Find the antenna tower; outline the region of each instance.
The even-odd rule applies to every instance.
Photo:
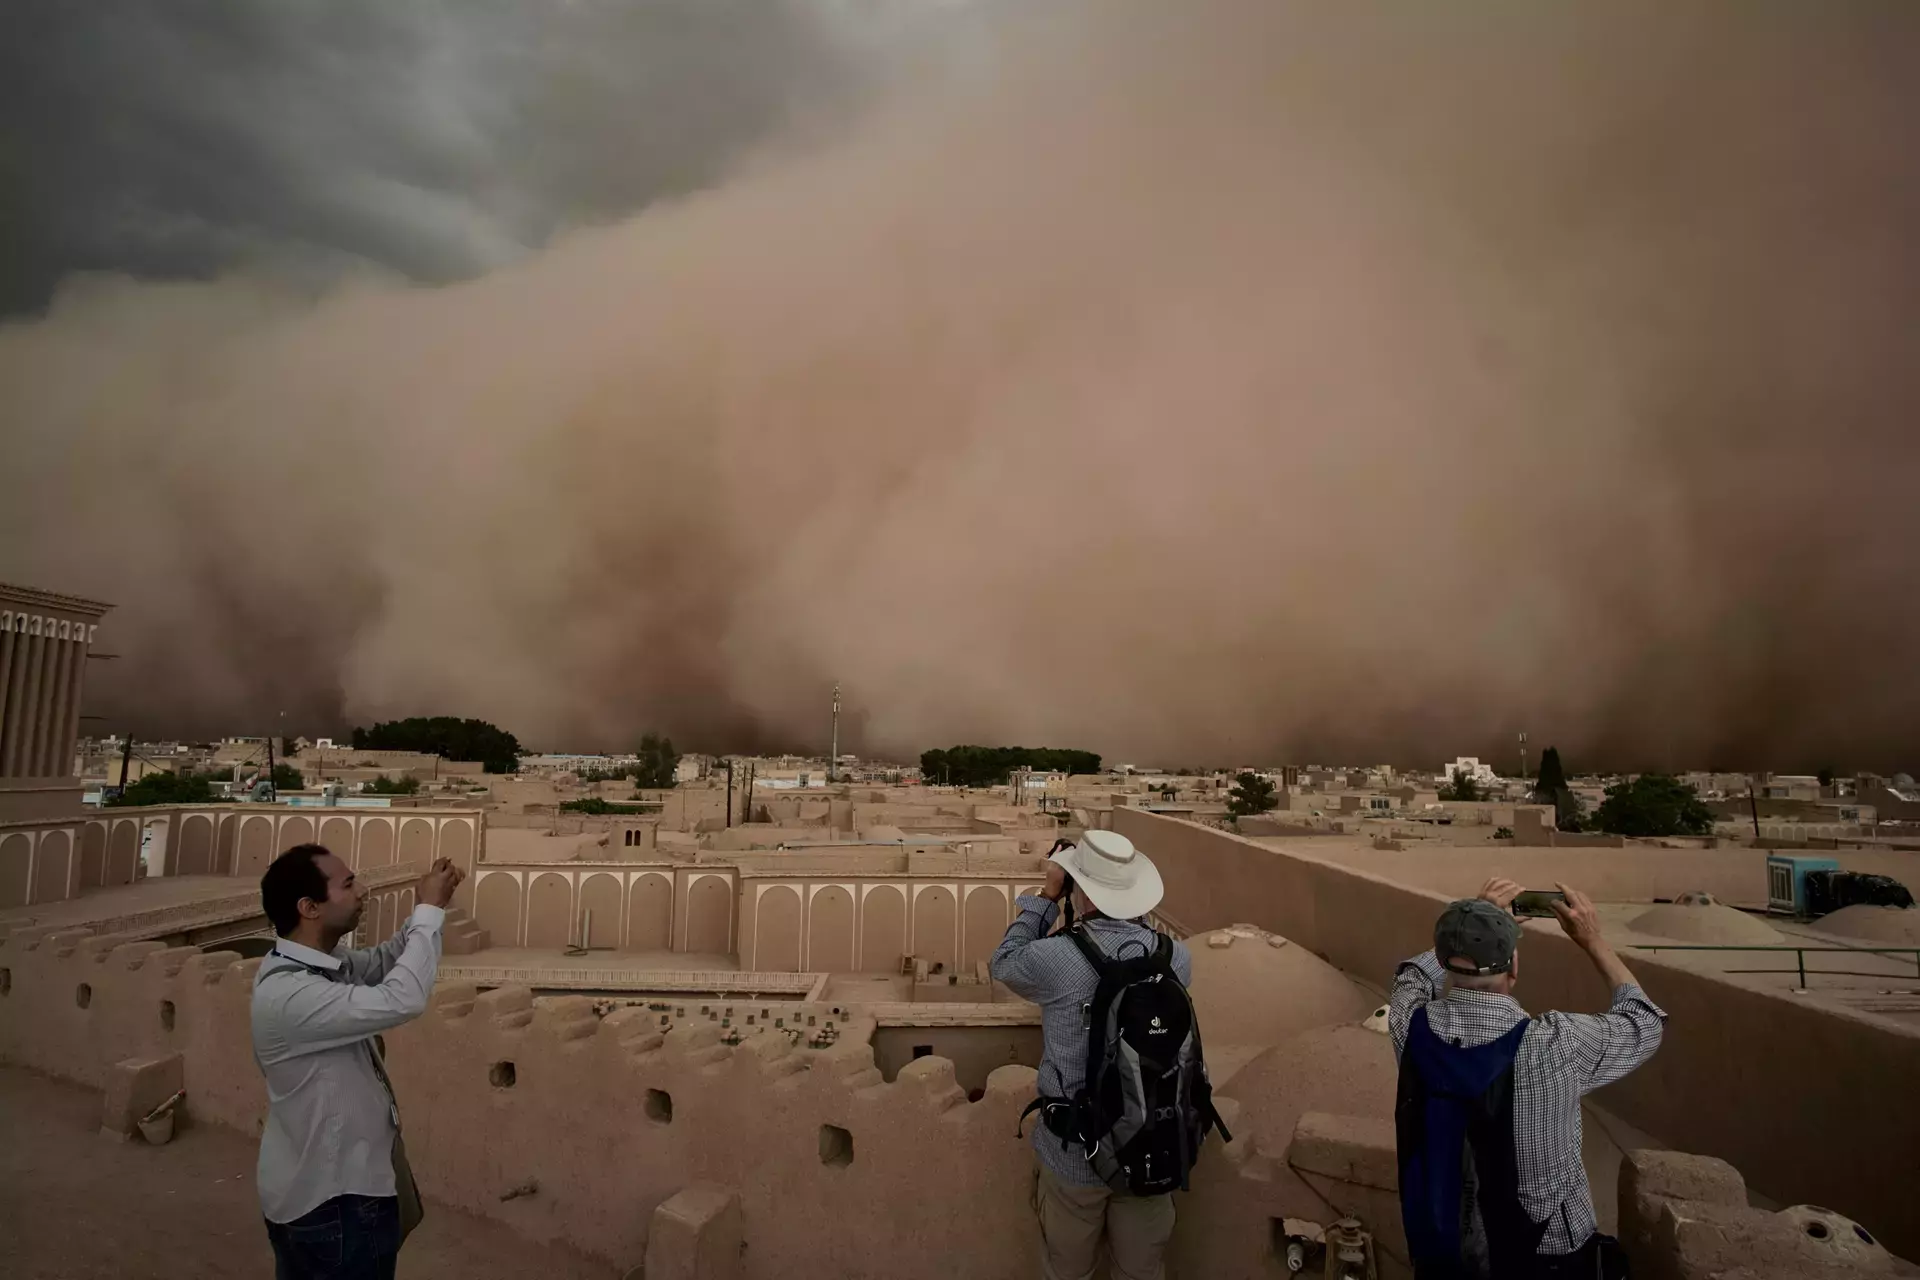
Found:
[[[833,690],[832,713],[832,732],[828,776],[829,783],[837,782],[837,768],[839,755],[838,746],[838,729],[840,710],[840,686],[837,681]]]

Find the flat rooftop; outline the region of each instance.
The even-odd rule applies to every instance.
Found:
[[[164,876],[119,886],[89,889],[78,897],[59,902],[12,908],[0,913],[0,928],[10,930],[28,927],[87,928],[98,934],[124,935],[130,938],[153,937],[263,916],[258,884],[229,875]],[[361,880],[369,889],[417,879],[425,868],[404,863],[368,871]]]
[[[259,907],[259,886],[246,884],[230,876],[205,875],[169,877],[140,881],[133,884],[89,889],[78,897],[58,902],[18,907],[0,911],[0,925],[12,928],[41,925],[82,927],[157,910],[214,903],[228,898],[249,897],[257,914]]]

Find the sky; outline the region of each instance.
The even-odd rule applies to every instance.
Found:
[[[1062,745],[1164,764],[1509,757],[1519,730],[1583,767],[1909,768],[1915,758],[1920,267],[1909,231],[1920,215],[1920,12],[1903,3],[1286,4],[1242,0],[1021,4],[827,0],[61,4],[19,0],[0,81],[0,578],[113,601],[87,710],[145,736],[336,731],[399,714],[481,715],[547,748],[621,747],[656,729],[697,750],[824,747],[830,685],[843,684],[857,750],[903,756],[957,740]]]

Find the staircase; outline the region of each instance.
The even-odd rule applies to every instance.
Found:
[[[486,949],[492,944],[489,932],[481,927],[460,907],[451,907],[447,910],[443,928],[443,955],[470,955]]]

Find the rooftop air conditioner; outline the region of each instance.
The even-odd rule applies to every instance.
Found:
[[[1809,913],[1806,875],[1811,871],[1829,871],[1839,869],[1837,859],[1770,854],[1767,859],[1768,891],[1768,911],[1803,916]]]

